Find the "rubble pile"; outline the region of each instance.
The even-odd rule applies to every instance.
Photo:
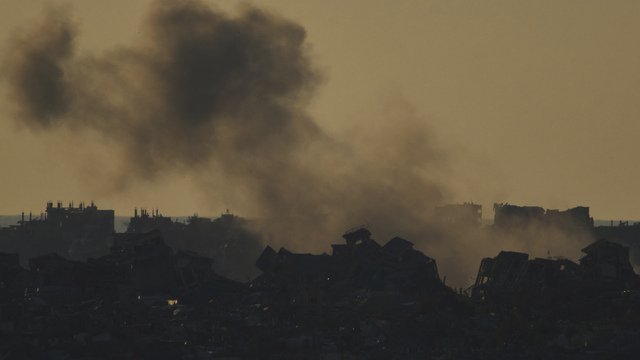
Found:
[[[219,359],[496,359],[529,358],[570,359],[633,358],[640,348],[636,340],[640,329],[640,281],[629,261],[629,248],[602,239],[582,249],[585,255],[578,264],[568,259],[529,259],[528,254],[504,251],[481,261],[476,282],[467,292],[455,291],[442,284],[435,260],[415,249],[413,243],[397,236],[380,246],[365,226],[344,233],[344,243],[332,245],[332,254],[300,254],[266,246],[255,265],[263,273],[249,283],[240,283],[216,274],[213,259],[191,252],[171,250],[159,230],[114,235],[110,255],[84,262],[68,260],[54,253],[30,258],[28,269],[21,268],[17,254],[0,254],[0,353],[4,359]]]

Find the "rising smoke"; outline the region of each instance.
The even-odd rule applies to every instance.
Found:
[[[78,54],[73,44],[77,31],[64,8],[49,14],[40,26],[11,38],[11,49],[3,64],[8,81],[9,96],[16,107],[15,119],[32,129],[54,131],[59,128],[96,131],[122,154],[119,168],[104,181],[123,191],[131,181],[156,181],[169,174],[192,173],[201,175],[203,196],[222,197],[240,209],[265,220],[257,223],[273,247],[287,245],[295,251],[324,252],[347,228],[369,222],[376,238],[383,242],[400,235],[418,244],[421,250],[440,261],[468,261],[475,269],[480,258],[466,251],[467,239],[449,237],[430,221],[434,207],[448,200],[446,155],[436,147],[429,127],[403,101],[391,101],[383,107],[382,120],[345,138],[330,137],[304,110],[324,76],[314,65],[304,27],[261,9],[246,5],[232,15],[212,9],[199,1],[154,2],[145,21],[143,39],[133,45],[115,48],[100,54]],[[455,272],[456,265],[448,265],[449,273]]]
[[[57,121],[67,114],[72,108],[72,99],[71,86],[65,70],[66,65],[73,59],[73,41],[76,35],[75,27],[66,17],[63,9],[50,9],[47,21],[26,36],[17,37],[13,39],[13,47],[5,64],[5,72],[9,75],[12,90],[10,95],[13,101],[19,105],[17,117],[34,128],[41,127],[48,128],[55,125]]]
[[[13,40],[12,55],[6,64],[10,79],[10,94],[17,107],[17,118],[32,128],[53,129],[57,127],[97,130],[124,150],[123,167],[118,177],[127,176],[142,180],[156,178],[168,172],[209,172],[213,177],[223,173],[228,191],[238,193],[262,217],[287,217],[365,211],[374,215],[358,214],[358,222],[405,216],[418,221],[442,200],[443,188],[434,181],[431,170],[439,166],[428,131],[408,112],[398,114],[375,135],[351,139],[347,142],[329,137],[305,112],[305,107],[323,76],[313,65],[304,27],[252,6],[244,6],[233,16],[214,10],[198,1],[154,3],[146,20],[144,40],[132,46],[116,48],[103,55],[75,54],[73,43],[76,32],[72,22],[61,14],[48,17],[40,27]]]

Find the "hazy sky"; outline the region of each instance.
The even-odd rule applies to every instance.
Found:
[[[590,205],[592,217],[603,219],[640,219],[640,169],[635,155],[640,154],[640,43],[640,2],[634,1],[356,1],[271,1],[254,3],[304,27],[314,66],[324,75],[305,110],[310,118],[328,135],[345,140],[351,134],[386,128],[384,122],[394,121],[392,116],[379,116],[391,107],[401,107],[428,125],[431,140],[446,160],[446,177],[440,177],[448,189],[444,201],[455,202],[471,201],[484,205],[484,217],[491,218],[494,201],[561,209]],[[133,181],[120,193],[102,184],[100,171],[109,171],[119,159],[109,142],[90,129],[79,131],[64,129],[51,132],[26,128],[14,120],[3,80],[0,90],[0,214],[43,211],[46,201],[95,201],[100,208],[116,209],[116,215],[132,215],[134,206],[157,207],[166,215],[192,214],[214,215],[228,208],[241,215],[252,212],[247,206],[232,203],[223,196],[202,197],[202,183],[196,172],[170,174],[145,181]],[[0,2],[0,56],[10,56],[10,40],[41,21],[47,4],[70,4],[70,14],[78,29],[74,52],[98,57],[105,52],[140,41],[142,24],[150,2],[142,1],[23,1],[5,0]],[[240,2],[205,2],[233,15]],[[384,142],[359,142],[360,146],[381,147],[380,152],[384,157]],[[223,193],[235,184],[218,181],[216,191]]]

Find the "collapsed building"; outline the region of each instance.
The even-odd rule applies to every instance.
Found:
[[[280,294],[280,300],[289,303],[296,303],[303,306],[325,305],[343,300],[351,293],[358,291],[396,293],[414,297],[425,292],[439,290],[445,287],[439,279],[436,261],[413,248],[413,243],[398,237],[389,240],[384,246],[380,246],[371,236],[370,231],[364,226],[344,233],[345,244],[334,244],[332,255],[324,254],[318,255],[293,253],[282,247],[278,252],[267,246],[255,265],[264,273],[253,282]]]
[[[630,254],[631,260],[634,265],[640,265],[640,240],[640,222],[630,223],[627,221],[619,221],[617,225],[612,220],[610,226],[596,226],[594,230],[596,238],[601,238],[610,240],[621,244],[630,248]]]
[[[580,260],[579,264],[565,258],[551,259],[536,258],[529,261],[529,255],[525,253],[502,251],[496,257],[482,259],[475,283],[471,288],[471,294],[472,298],[481,300],[491,296],[497,297],[510,295],[525,290],[542,294],[551,288],[560,289],[564,291],[576,289],[580,287],[589,287],[595,291],[620,291],[636,288],[640,285],[640,278],[635,273],[629,259],[629,248],[607,240],[601,239],[582,249],[585,254]]]
[[[587,255],[580,259],[580,264],[585,273],[586,278],[599,284],[613,288],[615,290],[635,288],[640,284],[638,276],[636,275],[630,260],[630,248],[604,239],[600,239],[581,250]]]
[[[529,261],[529,255],[525,253],[506,251],[501,251],[496,257],[482,259],[475,283],[471,289],[471,298],[483,300],[490,296],[499,297],[520,291],[524,288],[533,289],[540,292],[547,290],[550,286],[554,286],[560,282],[567,283],[573,283],[582,273],[579,265],[568,259],[550,259],[536,258]]]

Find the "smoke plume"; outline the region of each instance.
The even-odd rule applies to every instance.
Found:
[[[430,221],[434,207],[448,199],[446,154],[434,144],[433,132],[409,105],[398,99],[389,100],[364,128],[358,128],[343,138],[330,137],[304,110],[324,76],[313,64],[311,48],[303,26],[247,4],[232,15],[213,9],[198,1],[154,2],[145,21],[141,41],[97,54],[75,52],[74,41],[77,31],[65,8],[48,13],[41,25],[11,38],[9,56],[3,61],[11,102],[16,106],[14,118],[32,129],[52,131],[63,128],[76,132],[91,130],[100,134],[105,142],[122,154],[117,168],[103,180],[115,190],[126,190],[129,184],[141,181],[160,181],[169,174],[196,173],[201,180],[203,197],[222,198],[240,211],[264,220],[255,223],[272,246],[288,245],[293,251],[324,252],[347,228],[368,222],[376,239],[383,243],[395,235],[405,237],[439,261],[467,261],[475,267],[481,260],[464,251],[467,241],[447,235]]]
[[[16,118],[33,128],[51,129],[61,127],[96,130],[123,150],[122,167],[115,176],[117,185],[135,179],[155,179],[169,172],[206,172],[216,179],[223,173],[227,192],[240,194],[234,202],[243,201],[255,208],[260,216],[291,216],[329,214],[341,209],[382,209],[375,212],[412,216],[416,207],[426,208],[442,199],[442,189],[426,176],[431,162],[435,163],[429,137],[417,120],[408,117],[391,119],[394,124],[364,145],[359,138],[350,142],[329,138],[305,112],[305,106],[324,77],[313,65],[304,27],[255,7],[245,6],[233,15],[217,11],[197,1],[184,2],[158,2],[153,5],[145,22],[143,40],[131,46],[122,46],[100,55],[74,53],[73,43],[76,32],[72,22],[60,12],[46,18],[40,27],[12,40],[12,55],[5,64],[10,77],[10,95],[17,106]],[[366,151],[358,150],[354,145],[361,145]],[[363,213],[358,219],[369,219]]]
[[[12,86],[11,99],[19,105],[17,117],[28,125],[47,128],[53,125],[71,109],[73,97],[66,73],[66,67],[72,59],[74,47],[73,41],[76,35],[75,27],[65,15],[62,9],[56,9],[49,13],[47,21],[40,26],[23,36],[13,39],[13,48],[5,65]]]

